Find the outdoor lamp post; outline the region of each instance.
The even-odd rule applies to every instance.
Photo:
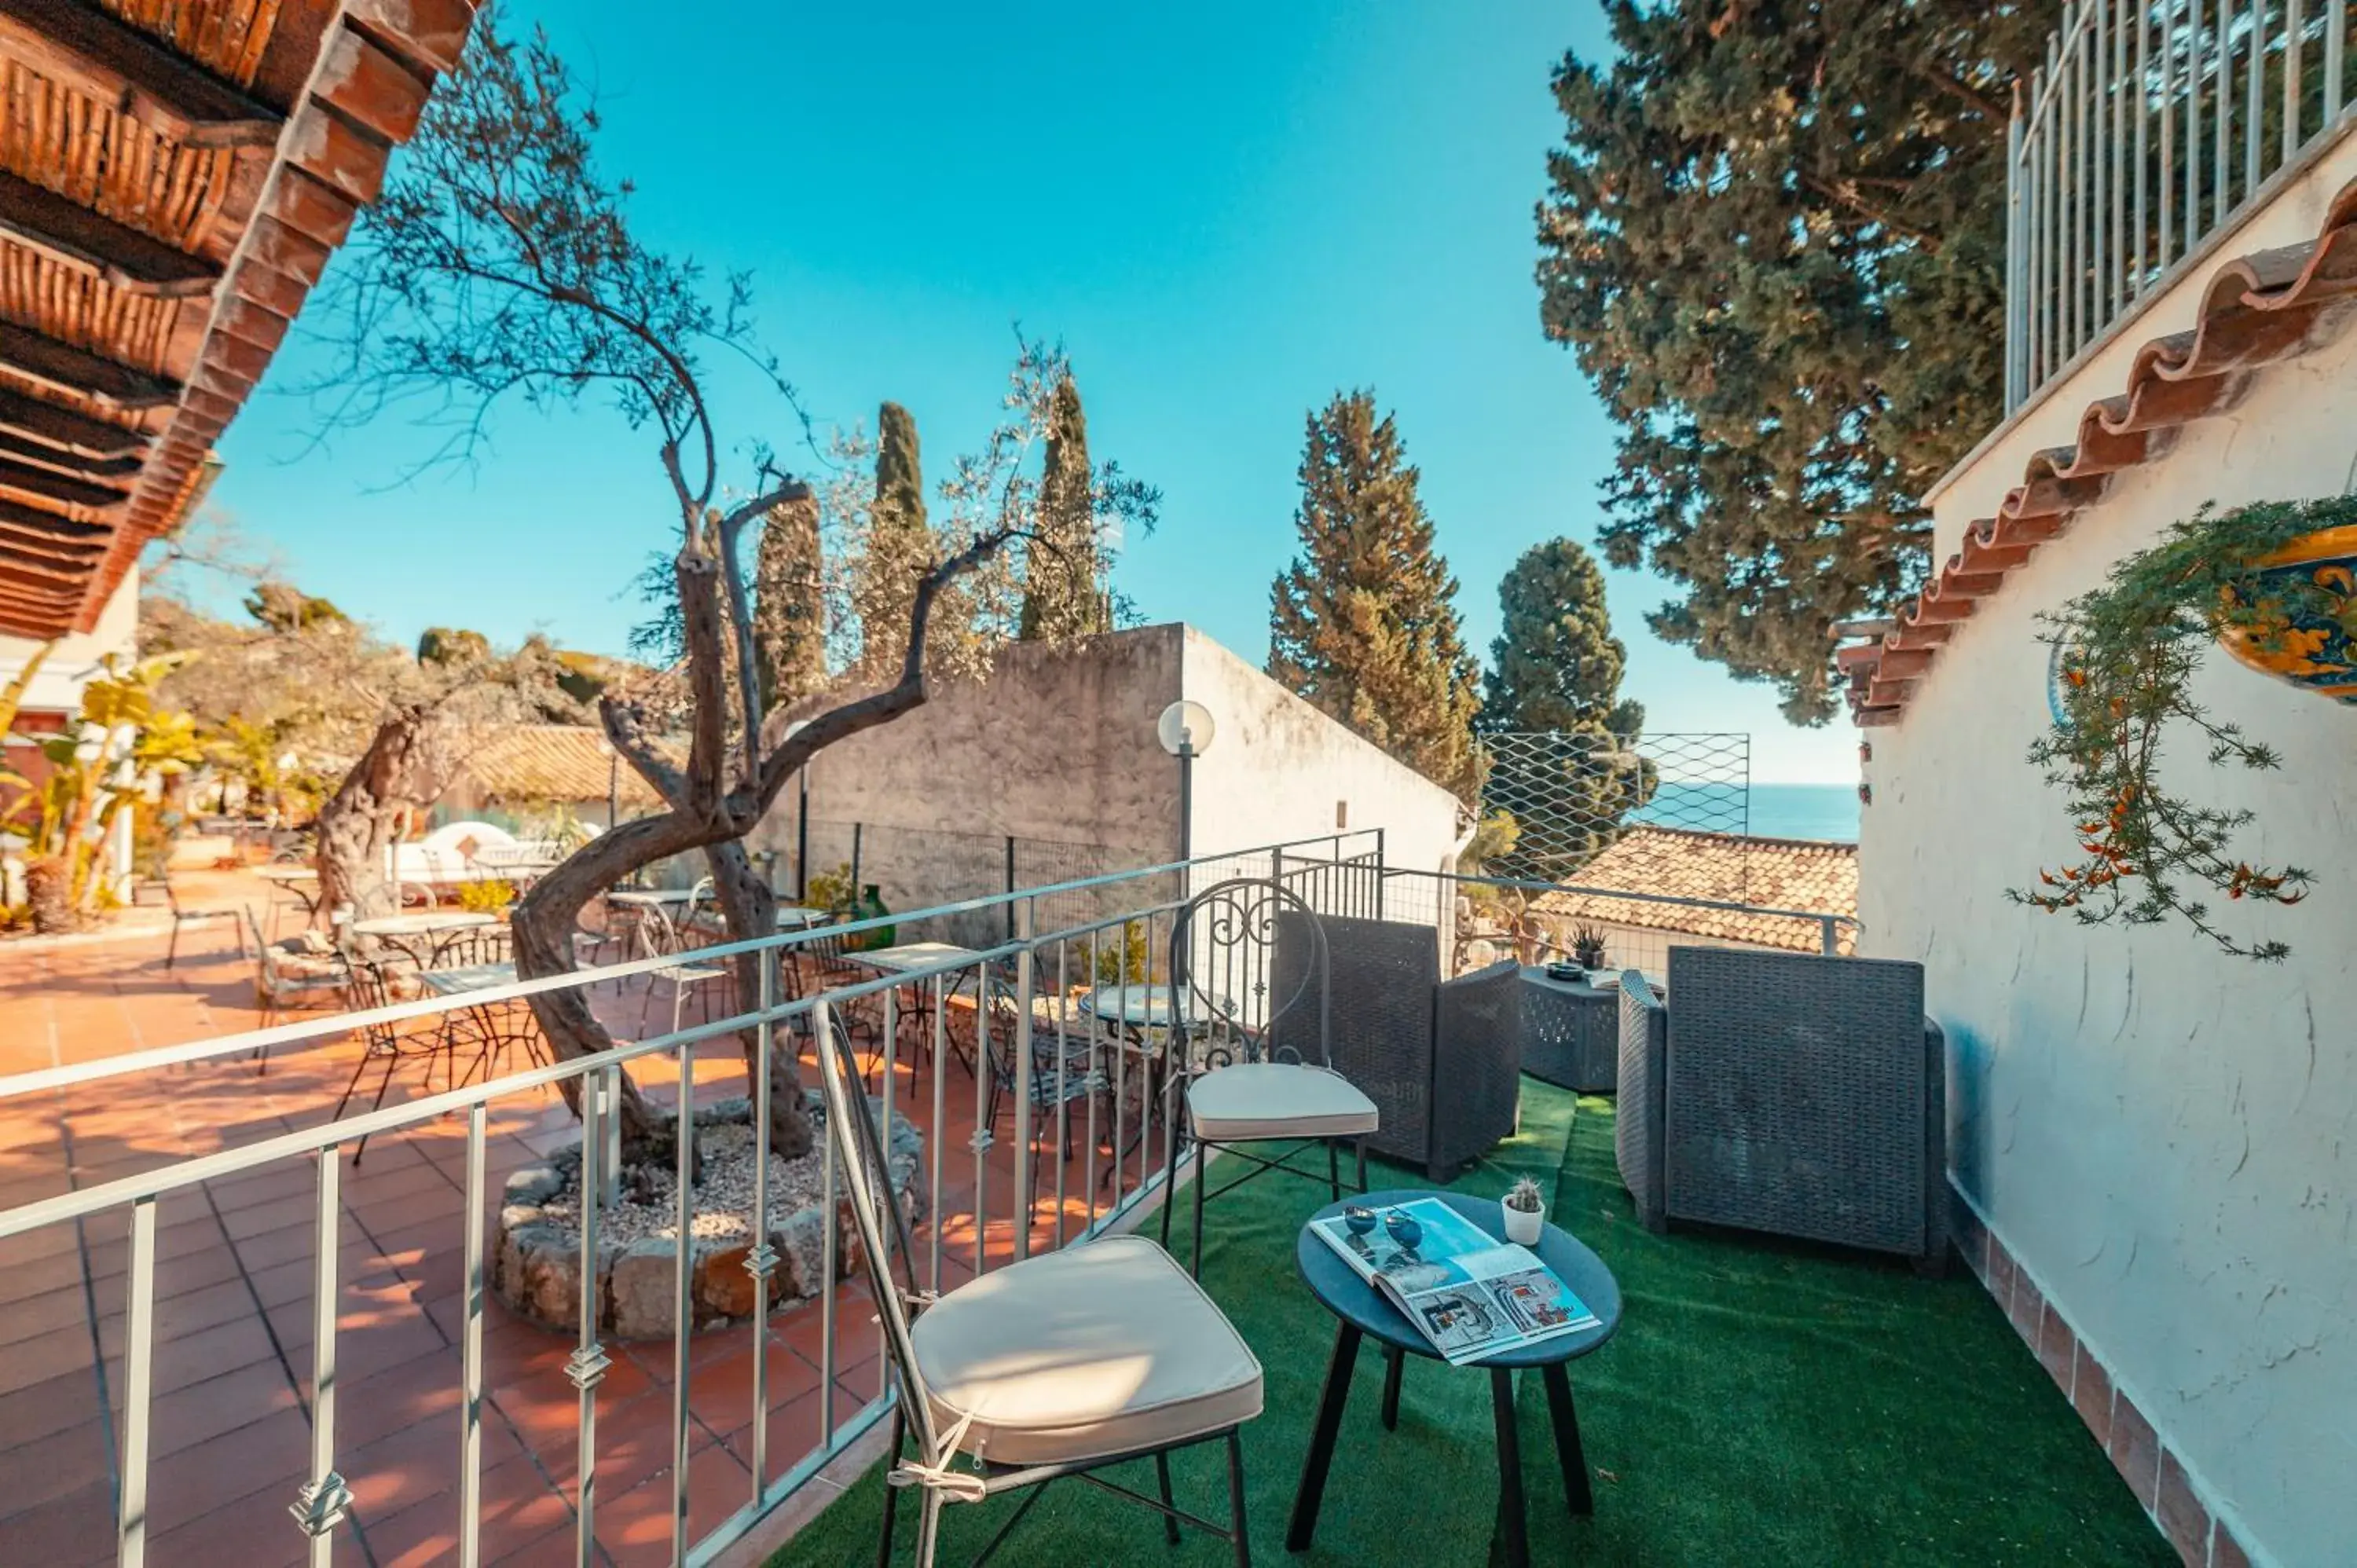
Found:
[[[1168,705],[1157,718],[1157,736],[1163,747],[1179,760],[1178,830],[1178,858],[1182,863],[1191,859],[1191,768],[1194,759],[1210,749],[1215,728],[1210,711],[1199,703],[1182,699]]]
[[[798,808],[797,811],[796,900],[798,905],[807,901],[808,802],[807,761],[797,769]],[[789,739],[807,726],[808,721],[796,721],[787,725],[783,737]]]

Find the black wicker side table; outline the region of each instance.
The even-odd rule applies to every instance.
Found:
[[[1620,1292],[1609,1269],[1588,1248],[1550,1223],[1534,1250],[1600,1320],[1596,1326],[1469,1365],[1464,1371],[1489,1373],[1501,1483],[1498,1530],[1508,1568],[1527,1568],[1529,1554],[1519,1440],[1514,1416],[1512,1373],[1535,1367],[1544,1380],[1567,1504],[1574,1516],[1593,1513],[1593,1500],[1566,1366],[1604,1344],[1616,1331],[1621,1312]],[[1386,1348],[1388,1363],[1383,1413],[1385,1428],[1395,1424],[1402,1353],[1441,1360],[1427,1340],[1377,1289],[1356,1274],[1305,1224],[1297,1240],[1297,1266],[1314,1294],[1339,1320],[1338,1333],[1286,1535],[1287,1551],[1303,1552],[1310,1546],[1361,1339],[1372,1337]],[[1501,1208],[1496,1200],[1400,1189],[1351,1197],[1347,1203],[1383,1208],[1422,1197],[1437,1197],[1494,1237],[1503,1240]],[[1345,1203],[1321,1208],[1313,1219],[1340,1214]]]
[[[1585,1093],[1617,1093],[1619,1039],[1618,975],[1598,977],[1601,983],[1556,980],[1541,966],[1524,966],[1521,972],[1519,1034],[1523,1071],[1550,1084]]]

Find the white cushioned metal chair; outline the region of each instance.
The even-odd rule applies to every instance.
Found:
[[[1236,878],[1219,883],[1190,898],[1173,917],[1168,968],[1176,1001],[1170,1071],[1186,1111],[1186,1136],[1194,1152],[1192,1267],[1200,1273],[1203,1208],[1207,1200],[1271,1170],[1316,1178],[1316,1174],[1291,1162],[1322,1144],[1328,1155],[1326,1179],[1332,1199],[1341,1197],[1339,1150],[1343,1140],[1355,1143],[1357,1189],[1365,1191],[1365,1139],[1381,1126],[1375,1102],[1332,1067],[1330,1046],[1330,966],[1323,927],[1314,910],[1292,889],[1265,878]],[[1204,1163],[1211,1145],[1253,1167],[1212,1194],[1205,1189]],[[1235,1145],[1275,1141],[1299,1144],[1273,1161]],[[1174,1190],[1182,1154],[1177,1136],[1170,1138],[1166,1192]],[[1163,1205],[1162,1239],[1168,1245],[1172,1205]]]
[[[913,1289],[909,1228],[881,1176],[883,1144],[845,1034],[823,1001],[814,1008],[830,1143],[845,1174],[849,1207],[866,1258],[899,1259],[899,1279],[887,1268],[873,1281],[897,1393],[878,1563],[890,1562],[899,1491],[920,1492],[915,1562],[922,1568],[935,1563],[942,1507],[1027,1492],[972,1562],[986,1563],[1051,1481],[1077,1478],[1158,1511],[1173,1543],[1183,1522],[1230,1541],[1238,1568],[1249,1568],[1240,1431],[1263,1410],[1263,1369],[1224,1315],[1163,1249],[1141,1236],[1113,1237],[1039,1255],[984,1273],[936,1300]],[[1178,1508],[1173,1498],[1168,1455],[1212,1441],[1226,1444],[1230,1517],[1224,1526]],[[1155,1462],[1158,1500],[1106,1478],[1103,1468],[1149,1457]]]

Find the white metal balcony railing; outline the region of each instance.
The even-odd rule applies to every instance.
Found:
[[[2007,146],[2007,407],[2008,414],[2109,332],[2140,300],[2204,252],[2206,244],[2332,145],[2352,125],[2348,0],[2080,0],[2068,5],[2025,94],[2017,90]]]
[[[565,1060],[286,1133],[0,1210],[0,1240],[75,1225],[98,1244],[127,1233],[114,1537],[119,1564],[144,1563],[151,1537],[179,1520],[151,1520],[149,1437],[156,1391],[159,1208],[267,1167],[310,1162],[312,1369],[307,1477],[286,1501],[314,1568],[327,1568],[366,1472],[338,1448],[338,1344],[347,1305],[339,1266],[354,1224],[342,1197],[348,1155],[364,1142],[464,1120],[463,1208],[447,1219],[461,1246],[463,1331],[458,1337],[452,1559],[468,1568],[481,1561],[486,1383],[488,1132],[493,1104],[579,1081],[584,1122],[583,1266],[594,1277],[622,1069],[669,1059],[680,1085],[674,1113],[686,1134],[701,1042],[752,1029],[758,1041],[752,1126],[766,1130],[770,1052],[794,1048],[828,1010],[864,1001],[877,1012],[886,1147],[896,1115],[948,1126],[949,996],[997,997],[1013,1029],[1006,1090],[1017,1159],[1003,1198],[986,1178],[996,1114],[986,1104],[991,1071],[974,1073],[972,1140],[954,1153],[930,1135],[921,1173],[929,1219],[913,1272],[938,1291],[945,1258],[978,1275],[990,1268],[994,1230],[1014,1258],[1104,1233],[1160,1192],[1169,1163],[1172,1116],[1141,1093],[1133,1127],[1122,1074],[1145,1072],[1116,1049],[1073,1085],[1053,1036],[1065,1028],[1074,980],[1104,975],[1099,961],[1128,950],[1141,926],[1148,955],[1168,948],[1172,919],[1188,895],[1226,876],[1281,875],[1321,913],[1435,922],[1446,935],[1466,878],[1385,866],[1380,829],[1073,881],[826,929],[698,950],[699,961],[761,953],[762,993],[747,1011],[576,1059]],[[823,1178],[824,1287],[803,1309],[821,1316],[819,1437],[806,1454],[770,1454],[770,1356],[752,1356],[750,1491],[733,1513],[690,1529],[692,1345],[707,1348],[739,1329],[692,1331],[690,1249],[679,1248],[669,1412],[670,1560],[705,1564],[743,1537],[889,1411],[889,1379],[857,1411],[838,1410],[838,1372],[881,1352],[881,1335],[837,1313],[839,1219],[831,1160]],[[408,1023],[569,987],[587,988],[650,974],[680,961],[667,954],[450,998],[424,999],[0,1079],[0,1102],[37,1094],[71,1119],[81,1090],[100,1111],[132,1075],[242,1062],[259,1049],[331,1044],[362,1026]],[[886,925],[926,930],[926,922],[1002,907],[1013,909],[1017,937],[988,950],[856,983],[834,981],[781,1002],[780,959],[795,948]],[[590,1290],[566,1372],[580,1391],[571,1483],[565,1489],[579,1563],[597,1562],[599,1389],[608,1366]],[[934,1066],[920,1103],[895,1104],[899,1011],[912,987],[922,991]],[[1570,886],[1497,883],[1499,890],[1589,892],[1637,903],[1777,915],[1820,925],[1828,953],[1846,918]],[[1086,1101],[1086,1153],[1074,1187],[1070,1156],[1053,1161],[1053,1199],[1023,1152],[1039,1137],[1059,1146]],[[750,1217],[767,1214],[772,1160],[765,1132],[756,1132]],[[683,1135],[674,1235],[712,1207],[695,1198]],[[1266,976],[1223,979],[1249,1022]],[[765,1345],[772,1317],[769,1290],[755,1286],[750,1344]],[[1040,909],[1097,911],[1060,931],[1035,933]],[[945,1180],[963,1177],[972,1156],[967,1208],[943,1213]],[[779,1263],[764,1240],[744,1264],[759,1283]],[[1033,1048],[1038,1027],[1051,1030],[1046,1058]]]

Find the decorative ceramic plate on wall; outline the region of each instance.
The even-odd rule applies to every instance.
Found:
[[[2230,628],[2220,636],[2221,646],[2238,661],[2286,682],[2349,704],[2357,704],[2357,526],[2343,526],[2311,533],[2259,560],[2260,578],[2256,624],[2249,629]],[[2319,596],[2320,606],[2296,602]]]

